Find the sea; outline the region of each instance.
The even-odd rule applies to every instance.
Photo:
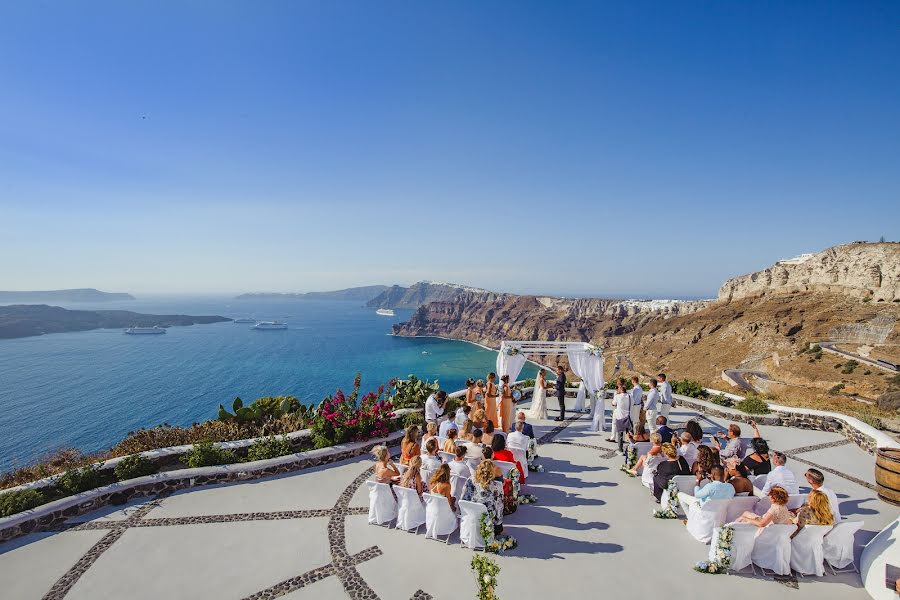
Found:
[[[154,314],[219,315],[231,318],[277,319],[288,322],[288,330],[251,330],[252,325],[229,322],[168,328],[166,335],[127,335],[119,328],[55,334],[0,341],[0,473],[31,463],[57,449],[73,447],[88,453],[109,448],[135,429],[167,423],[184,426],[216,417],[219,403],[229,407],[236,396],[246,403],[263,396],[292,395],[311,405],[337,389],[350,390],[357,372],[361,373],[363,393],[407,374],[439,382],[447,392],[462,389],[467,378],[483,378],[495,368],[496,352],[469,343],[435,338],[407,338],[390,335],[392,324],[409,319],[412,311],[397,310],[395,317],[380,316],[357,301],[305,300],[239,300],[227,297],[159,297],[118,302],[59,304],[70,309],[126,310]],[[520,377],[535,377],[537,368],[528,364]]]

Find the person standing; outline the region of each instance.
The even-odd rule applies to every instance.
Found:
[[[631,380],[633,387],[631,391],[631,404],[630,415],[632,423],[632,430],[634,430],[640,422],[640,415],[643,403],[643,390],[639,383],[639,379],[637,376],[633,376]]]
[[[437,422],[437,418],[443,414],[444,410],[444,405],[447,395],[443,390],[439,390],[428,397],[425,403],[425,422]]]
[[[565,397],[566,393],[565,389],[566,385],[566,377],[565,372],[562,366],[557,366],[556,371],[556,387],[555,391],[559,406],[560,415],[554,421],[563,421],[565,418]]]
[[[530,418],[538,420],[546,420],[547,416],[546,399],[546,377],[545,372],[542,368],[538,374],[533,391],[531,406],[528,414]]]
[[[617,382],[617,391],[614,396],[612,401],[613,411],[612,419],[613,423],[612,432],[612,437],[606,441],[618,443],[619,452],[623,451],[624,435],[625,431],[629,428],[631,401],[631,395],[625,391],[626,382],[624,378],[619,378]]]
[[[658,383],[655,379],[651,378],[649,382],[650,388],[647,394],[644,406],[646,423],[648,424],[648,429],[652,431],[655,426],[658,413],[659,393],[657,387]]]
[[[485,418],[492,420],[496,423],[498,414],[497,409],[497,399],[499,395],[496,383],[496,373],[490,372],[487,377],[487,381],[485,393]]]
[[[667,382],[666,373],[659,373],[657,377],[660,397],[660,414],[668,419],[669,412],[673,403],[671,385]]]
[[[501,399],[498,411],[498,420],[494,422],[498,423],[498,428],[501,432],[509,430],[512,426],[513,404],[512,390],[509,384],[510,375],[504,375],[501,377],[502,387]]]

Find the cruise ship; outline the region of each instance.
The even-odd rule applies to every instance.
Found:
[[[395,312],[391,309],[382,308],[375,311],[377,315],[386,316],[395,316]]]
[[[143,334],[165,334],[167,329],[157,326],[151,327],[131,327],[124,330],[125,333],[134,335]]]
[[[284,330],[288,328],[287,323],[280,321],[259,321],[250,329],[259,330]]]

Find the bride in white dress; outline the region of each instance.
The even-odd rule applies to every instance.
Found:
[[[546,377],[545,372],[542,368],[538,374],[533,392],[531,405],[527,415],[529,419],[534,419],[547,420],[546,393]]]

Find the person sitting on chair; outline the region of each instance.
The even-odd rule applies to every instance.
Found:
[[[475,429],[472,433],[472,437],[471,441],[467,441],[462,444],[467,450],[467,458],[478,458],[482,456],[482,431],[479,429]]]
[[[746,468],[735,458],[729,458],[725,463],[727,481],[735,490],[735,495],[744,493],[750,497],[754,494],[754,486],[747,476]]]
[[[456,442],[457,438],[457,430],[454,428],[450,428],[447,432],[446,438],[442,447],[442,451],[447,452],[454,452],[457,446]]]
[[[438,425],[434,422],[428,422],[425,426],[425,432],[422,438],[422,446],[425,447],[429,439],[437,437]]]
[[[372,452],[376,460],[375,471],[375,479],[377,483],[392,484],[396,478],[400,478],[400,474],[398,469],[391,459],[389,451],[387,447],[383,445],[373,447]]]
[[[452,510],[456,511],[456,501],[451,492],[452,488],[450,480],[450,467],[446,464],[441,464],[433,474],[429,482],[429,488],[431,493],[445,496],[448,500]]]
[[[692,435],[686,431],[683,431],[679,437],[673,438],[673,442],[677,445],[679,455],[684,457],[688,465],[692,468],[697,459],[698,451],[698,447],[694,442]]]
[[[789,497],[787,491],[780,487],[774,486],[768,492],[768,496],[772,502],[771,506],[764,515],[758,516],[754,513],[750,511],[746,511],[735,521],[739,523],[750,523],[759,527],[764,527],[770,524],[791,524],[793,517],[787,508]]]
[[[740,438],[741,432],[739,425],[733,423],[729,425],[727,434],[720,431],[712,438],[715,445],[720,450],[720,455],[723,460],[734,457],[740,460],[743,456],[743,446]],[[727,444],[723,449],[718,438],[727,439]]]
[[[661,437],[663,443],[671,443],[675,434],[674,430],[670,429],[667,424],[668,420],[666,416],[660,415],[656,419],[656,431]]]
[[[436,438],[432,437],[425,444],[425,448],[426,454],[422,456],[422,468],[430,471],[434,471],[443,463],[438,455],[438,443]]]
[[[525,482],[525,474],[522,465],[518,462],[510,451],[506,447],[506,442],[502,435],[495,436],[491,445],[493,452],[493,461],[503,461],[515,464],[520,476],[520,481],[523,485]]]
[[[714,465],[709,474],[709,481],[706,485],[700,486],[702,480],[699,474],[697,484],[694,489],[694,498],[701,509],[709,500],[718,499],[729,499],[734,497],[735,493],[734,488],[725,481],[725,469],[720,465]],[[688,497],[688,505],[694,502]]]
[[[514,430],[509,433],[506,439],[506,445],[509,447],[515,447],[524,451],[527,450],[530,439],[524,432],[525,422],[523,421],[516,421]]]
[[[449,464],[451,475],[462,477],[466,479],[472,476],[472,472],[466,461],[468,449],[464,446],[460,445],[455,448],[455,458]]]
[[[670,480],[677,475],[690,475],[690,467],[682,456],[679,455],[674,445],[665,442],[662,446],[662,451],[667,460],[658,465],[653,481],[653,492],[657,502],[660,502],[663,492],[667,487]]]
[[[401,443],[401,454],[400,463],[404,465],[408,465],[414,456],[418,456],[421,452],[421,448],[418,442],[418,434],[419,430],[416,425],[412,425],[407,428],[404,438]]]
[[[649,435],[649,440],[652,444],[652,445],[648,452],[639,456],[635,466],[628,471],[631,475],[636,476],[646,464],[650,463],[653,457],[660,456],[662,453],[662,438],[657,432]]]
[[[820,470],[813,468],[809,468],[805,474],[805,478],[809,484],[813,491],[817,491],[825,494],[828,499],[830,509],[833,515],[833,519],[835,523],[840,522],[842,517],[841,517],[839,505],[837,497],[834,491],[824,485],[825,478],[823,474]]]
[[[532,425],[528,424],[526,421],[526,415],[524,411],[518,411],[516,417],[516,423],[520,422],[523,423],[523,428],[522,433],[533,440],[535,436]],[[511,433],[515,428],[515,423],[510,431]]]
[[[814,489],[809,493],[808,500],[808,505],[803,506],[798,510],[793,522],[798,525],[797,530],[793,535],[796,535],[804,525],[834,525],[836,521],[832,512],[828,497],[825,493]]]
[[[772,468],[767,441],[760,437],[756,437],[751,442],[753,453],[744,458],[742,463],[749,473],[753,475],[761,475],[770,473]]]
[[[712,451],[713,449],[708,446],[703,445],[698,448],[696,461],[692,466],[691,470],[692,474],[697,475],[699,480],[707,479],[713,467],[717,466],[721,463],[716,456],[715,458]]]
[[[487,508],[488,520],[493,524],[495,536],[503,531],[503,483],[494,479],[494,465],[492,460],[486,458],[478,466],[473,477],[467,480],[462,498],[464,500],[483,504]]]
[[[411,459],[406,470],[401,476],[399,483],[400,486],[416,490],[418,495],[421,497],[423,493],[428,492],[427,482],[422,481],[421,470],[422,462],[421,457],[417,455]]]
[[[776,486],[780,487],[789,494],[799,494],[799,485],[793,473],[785,466],[787,458],[783,452],[776,451],[771,454],[772,461],[775,466],[768,475],[764,486],[762,490],[763,495],[768,494],[769,490]]]
[[[458,408],[455,414],[455,422],[458,427],[462,427],[467,419],[468,419],[472,409],[469,405],[464,404]]]
[[[482,443],[485,445],[491,445],[495,434],[495,427],[493,422],[491,419],[487,419],[484,429],[483,428]]]

